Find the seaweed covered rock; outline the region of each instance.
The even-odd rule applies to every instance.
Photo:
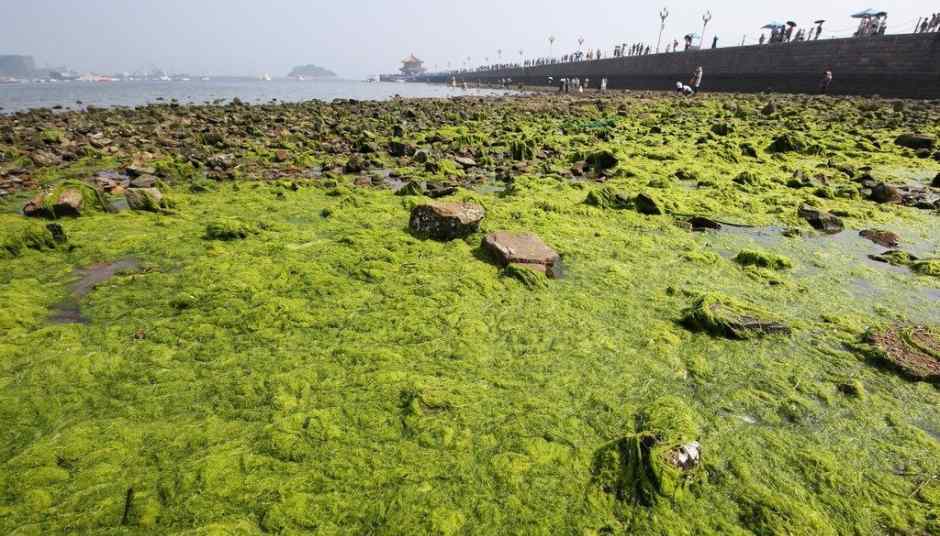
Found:
[[[555,268],[560,262],[560,257],[558,253],[546,244],[536,234],[520,232],[499,231],[488,235],[483,240],[482,246],[499,265],[505,267],[511,264],[523,265],[527,268],[553,277],[557,275]]]
[[[45,225],[33,221],[23,220],[21,221],[3,222],[0,231],[0,257],[18,257],[28,250],[43,251],[55,249],[59,245],[67,242],[67,237],[61,226],[55,223]]]
[[[503,271],[503,275],[510,278],[518,281],[531,290],[536,290],[548,287],[548,280],[543,272],[537,268],[533,269],[530,265],[513,263],[506,266]]]
[[[643,193],[636,195],[633,201],[633,205],[637,212],[646,215],[659,215],[663,214],[663,211],[655,198],[650,195]]]
[[[767,252],[755,250],[743,250],[735,257],[734,261],[743,266],[754,266],[776,270],[782,270],[792,268],[793,264],[788,258]]]
[[[629,208],[633,205],[632,200],[629,196],[609,186],[607,186],[590,191],[585,200],[586,204],[599,208],[620,210]]]
[[[809,154],[813,152],[813,147],[799,134],[791,132],[787,132],[776,137],[771,144],[767,147],[767,151],[771,153],[790,153]]]
[[[805,220],[814,228],[822,232],[829,234],[836,234],[844,230],[844,224],[841,219],[834,215],[807,205],[802,205],[798,211],[799,217]]]
[[[24,206],[23,211],[24,215],[31,217],[55,218],[68,217],[77,217],[81,215],[84,204],[84,198],[80,189],[68,188],[57,192],[38,194]]]
[[[890,366],[912,380],[940,383],[940,332],[937,327],[894,325],[881,329],[869,330],[864,337],[861,349],[866,355],[877,363]]]
[[[928,135],[908,133],[909,134],[902,134],[895,139],[895,144],[899,146],[916,150],[923,149],[931,150],[936,144],[936,138]]]
[[[609,149],[603,149],[590,154],[586,159],[587,168],[601,174],[606,171],[614,168],[619,164],[619,160],[615,154]]]
[[[910,268],[914,273],[927,276],[940,277],[940,259],[926,259],[922,260],[918,260],[911,263]]]
[[[230,241],[243,239],[249,236],[258,233],[256,227],[248,223],[238,219],[232,218],[222,218],[209,223],[206,227],[204,238],[208,240]]]
[[[411,232],[418,236],[427,237],[437,240],[449,240],[466,237],[475,232],[479,229],[479,225],[485,215],[485,211],[482,206],[472,203],[450,203],[434,201],[416,206],[411,210],[410,225]]]
[[[781,323],[767,318],[765,313],[730,298],[713,294],[706,294],[696,299],[691,306],[684,311],[681,324],[694,331],[703,331],[718,336],[733,339],[746,339],[768,335],[789,334],[791,329]]]
[[[614,495],[618,501],[629,505],[638,504],[649,507],[662,499],[672,500],[681,499],[686,488],[695,478],[701,462],[702,446],[697,440],[700,432],[694,414],[681,398],[669,396],[656,400],[637,415],[634,431],[602,447],[595,453],[592,465],[592,483],[606,493]]]
[[[901,203],[902,197],[897,187],[884,183],[879,183],[873,187],[869,196],[869,199],[877,203],[884,204],[892,203],[893,204]]]
[[[874,229],[866,229],[859,232],[860,236],[870,241],[888,248],[895,248],[899,245],[900,238],[897,234],[889,231]]]
[[[130,188],[125,191],[125,198],[130,209],[140,211],[146,211],[157,212],[167,207],[162,193],[157,188]]]

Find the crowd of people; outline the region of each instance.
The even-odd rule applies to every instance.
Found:
[[[917,33],[940,32],[940,13],[935,13],[931,16],[924,17],[915,31]]]
[[[621,43],[614,46],[612,52],[599,49],[580,50],[555,57],[545,57],[529,59],[514,63],[503,63],[451,71],[453,73],[466,73],[496,71],[517,68],[523,68],[615,58],[643,56],[661,52],[659,46],[654,49],[651,45],[644,43]],[[807,27],[800,27],[794,22],[764,26],[770,30],[769,34],[761,34],[758,41],[759,45],[820,40],[825,21],[819,20]],[[884,11],[872,14],[860,14],[854,16],[861,19],[853,37],[879,36],[886,34],[888,14]],[[703,44],[696,45],[696,40],[700,38],[695,34],[685,34],[681,48],[678,38],[666,43],[664,53],[695,50],[705,48]],[[915,29],[915,33],[940,32],[940,12],[920,19]],[[715,49],[718,45],[718,36],[713,36],[710,48]]]
[[[887,28],[887,13],[880,13],[876,15],[868,17],[862,17],[857,30],[853,36],[858,37],[878,36],[886,34]]]

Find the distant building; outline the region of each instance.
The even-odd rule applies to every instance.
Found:
[[[402,66],[400,70],[403,76],[407,77],[416,76],[424,73],[426,70],[423,66],[423,62],[412,54],[403,60],[402,61]]]
[[[35,69],[35,62],[33,56],[11,55],[0,55],[0,76],[4,77],[19,78],[30,78],[34,75]]]

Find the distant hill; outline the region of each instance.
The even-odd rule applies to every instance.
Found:
[[[0,55],[0,76],[8,77],[27,78],[33,76],[35,69],[35,64],[34,59],[30,56],[6,55]]]
[[[304,65],[296,67],[290,72],[289,77],[321,78],[326,77],[336,77],[335,73],[327,69],[314,65]]]

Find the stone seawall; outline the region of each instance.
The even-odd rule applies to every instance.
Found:
[[[838,94],[940,99],[940,33],[893,35],[860,39],[838,39],[771,45],[734,47],[633,57],[628,57],[485,72],[463,73],[456,75],[459,82],[493,82],[510,77],[514,84],[547,85],[549,75],[556,80],[562,77],[590,78],[592,87],[598,87],[601,78],[607,76],[610,89],[674,89],[676,81],[687,82],[696,67],[702,66],[705,74],[702,90],[706,91],[816,93],[825,69],[832,69],[835,77],[829,92]],[[442,83],[449,81],[451,75],[440,74],[422,77],[422,81]]]

